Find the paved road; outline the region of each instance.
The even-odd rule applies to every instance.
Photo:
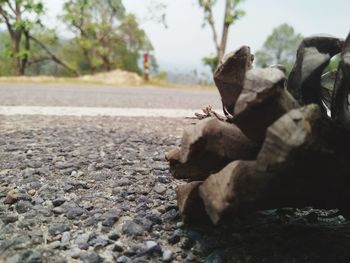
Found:
[[[165,88],[154,88],[150,87],[138,88],[118,88],[105,86],[54,84],[0,84],[0,106],[54,106],[95,107],[138,108],[156,108],[179,109],[200,109],[210,105],[214,108],[220,108],[220,101],[218,91],[186,90],[181,90]]]

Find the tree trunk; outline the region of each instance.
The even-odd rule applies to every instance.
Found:
[[[13,36],[11,36],[12,48],[12,55],[15,71],[15,75],[17,76],[21,76],[21,58],[19,58],[20,47],[21,41],[22,36],[20,31],[15,30]]]
[[[21,67],[20,74],[23,75],[25,74],[25,72],[28,62],[29,57],[27,52],[31,51],[30,50],[30,36],[28,31],[24,31],[25,42],[24,44],[26,52],[26,53],[22,59],[21,60]]]
[[[229,28],[232,22],[228,21],[230,16],[231,16],[232,2],[232,0],[226,0],[225,9],[225,14],[224,19],[222,36],[220,45],[219,46],[217,57],[218,63],[222,59],[224,55],[226,50],[227,40],[228,40]]]
[[[13,50],[13,54],[15,62],[15,72],[17,76],[23,75],[22,72],[22,68],[21,63],[22,59],[19,56],[20,51],[21,49],[21,45],[22,33],[23,33],[22,29],[19,29],[15,28],[14,33],[13,46],[14,44]],[[22,20],[21,8],[20,4],[21,5],[20,1],[16,1],[15,4],[15,10],[16,22],[19,26],[21,24]]]

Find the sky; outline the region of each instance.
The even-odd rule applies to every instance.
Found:
[[[296,32],[300,33],[304,36],[319,34],[330,34],[344,39],[350,30],[350,0],[334,0],[330,1],[322,0],[246,0],[240,7],[246,11],[246,16],[231,27],[227,48],[227,52],[234,50],[243,45],[249,45],[254,52],[261,48],[265,40],[275,27],[283,23],[287,23],[293,26]],[[215,52],[211,31],[208,27],[202,27],[203,21],[203,11],[198,7],[197,0],[160,0],[168,5],[166,12],[168,28],[154,22],[144,20],[147,8],[152,0],[122,0],[128,12],[136,13],[141,26],[147,33],[153,44],[160,69],[166,71],[184,71],[194,70],[203,71],[202,58]],[[64,35],[69,35],[67,29],[59,23],[56,17],[61,11],[64,0],[45,0],[48,7],[48,15],[46,19],[49,24],[55,27]],[[223,20],[224,0],[217,0],[217,5],[215,9],[215,14],[217,25],[217,29],[220,33]]]

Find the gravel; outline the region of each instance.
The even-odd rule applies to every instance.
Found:
[[[0,116],[0,262],[170,262],[350,262],[350,223],[336,210],[320,210],[311,208],[295,209],[289,208],[264,211],[233,219],[230,224],[216,227],[206,225],[186,226],[180,220],[176,200],[175,187],[180,183],[170,176],[163,154],[172,147],[179,144],[183,126],[191,124],[192,120],[158,118],[82,117]]]

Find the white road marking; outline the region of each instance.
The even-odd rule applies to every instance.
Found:
[[[0,115],[4,115],[8,116],[13,115],[34,115],[57,116],[109,116],[132,117],[164,117],[173,118],[190,117],[194,117],[196,112],[201,113],[200,109],[196,110],[192,109],[166,109],[144,108],[114,108],[92,107],[55,107],[33,106],[0,106]],[[220,112],[220,109],[215,111]]]

